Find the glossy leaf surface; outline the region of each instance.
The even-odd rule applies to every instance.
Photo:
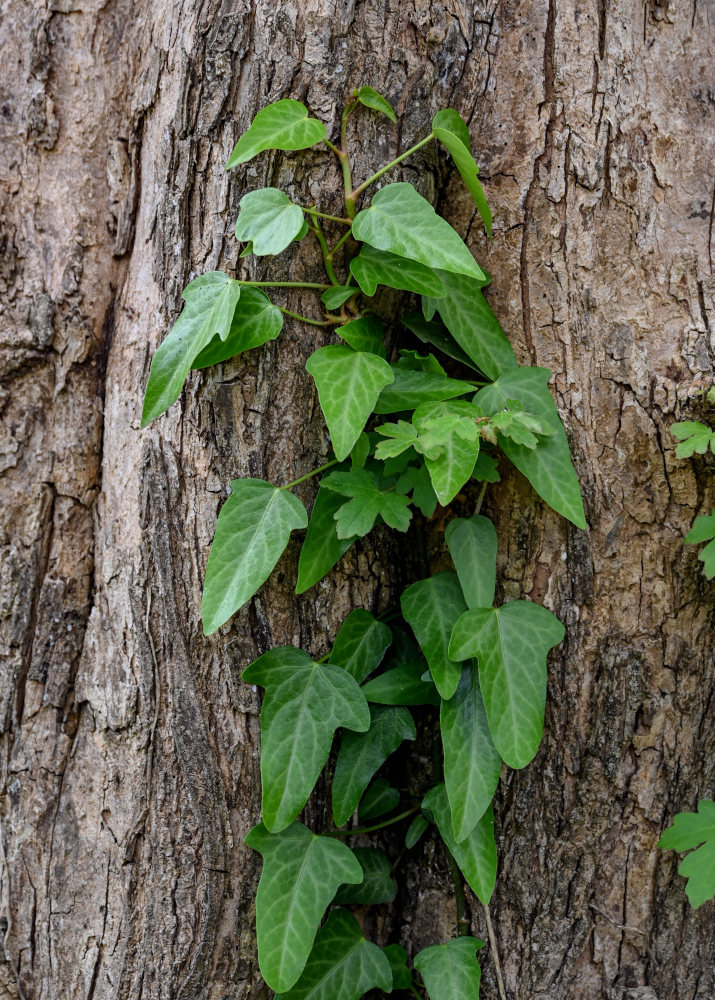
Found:
[[[192,369],[202,369],[227,360],[245,351],[252,349],[276,338],[282,329],[283,319],[280,310],[272,304],[267,295],[259,289],[244,286],[239,300],[235,308],[228,335],[224,340],[217,334],[192,362]]]
[[[440,319],[425,319],[421,313],[410,311],[402,315],[402,323],[424,343],[434,346],[448,356],[477,371],[478,367],[467,354],[456,342]]]
[[[374,296],[378,285],[384,285],[394,289],[414,292],[420,294],[439,297],[443,292],[443,283],[432,268],[413,260],[365,244],[359,255],[350,261],[350,269],[364,294],[370,297]]]
[[[347,344],[355,350],[375,354],[384,359],[387,355],[384,343],[384,329],[381,323],[375,316],[367,315],[355,319],[337,328],[336,331]]]
[[[238,140],[226,165],[226,169],[230,169],[237,165],[248,161],[261,152],[269,149],[288,150],[297,150],[307,148],[323,140],[326,136],[326,129],[324,124],[316,119],[308,117],[307,108],[300,102],[288,98],[276,102],[258,112],[249,128]]]
[[[428,372],[411,370],[397,365],[391,365],[394,381],[382,390],[373,411],[379,415],[411,410],[426,402],[445,400],[460,396],[474,391],[474,387],[471,383]]]
[[[448,650],[453,626],[467,608],[456,573],[441,573],[410,585],[402,595],[401,604],[403,615],[412,628],[426,658],[438,692],[443,699],[451,698],[457,687],[462,671],[462,665],[449,657]]]
[[[303,212],[300,207],[292,203],[285,193],[278,189],[269,187],[249,192],[239,201],[240,211],[235,229],[236,239],[243,242],[251,241],[252,253],[258,256],[279,254],[298,236],[304,224]]]
[[[337,635],[330,657],[330,662],[340,666],[353,676],[359,684],[379,666],[392,640],[392,634],[388,626],[376,620],[372,613],[364,609],[355,609],[345,619]]]
[[[467,882],[483,905],[488,905],[496,882],[497,858],[493,827],[493,811],[490,805],[475,827],[463,841],[457,843],[453,831],[453,821],[446,791],[444,784],[440,784],[431,790],[423,801],[423,808],[428,810],[433,814],[441,836],[463,874]]]
[[[464,598],[469,608],[491,607],[494,601],[496,578],[497,535],[493,524],[488,518],[478,515],[468,519],[457,518],[450,521],[445,530],[445,539],[455,566]]]
[[[448,400],[419,405],[413,416],[413,423],[419,433],[420,447],[425,456],[425,464],[430,476],[433,487],[440,503],[445,506],[451,502],[470,477],[479,453],[480,439],[476,423],[478,414],[472,404],[462,400]]]
[[[483,946],[483,942],[473,937],[462,936],[453,939],[442,945],[431,946],[419,952],[414,961],[414,966],[421,974],[431,1000],[478,1000],[480,987],[481,970],[475,954]]]
[[[351,297],[356,294],[357,290],[353,287],[337,286],[331,286],[322,293],[321,298],[322,303],[330,310],[338,309]]]

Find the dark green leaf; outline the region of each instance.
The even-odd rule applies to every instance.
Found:
[[[409,989],[412,982],[412,974],[406,964],[407,960],[407,952],[398,944],[391,944],[383,948],[383,952],[388,959],[391,967],[393,982],[393,990],[400,990]]]
[[[393,364],[391,368],[395,380],[381,391],[374,408],[375,414],[388,414],[414,409],[422,403],[449,399],[472,392],[475,388],[471,383],[453,379],[427,372],[415,371]]]
[[[230,169],[237,165],[248,161],[261,152],[268,149],[289,150],[297,150],[307,148],[325,139],[326,135],[325,125],[316,119],[308,117],[307,108],[300,102],[289,99],[284,99],[270,105],[258,112],[249,128],[238,140],[226,165],[226,169]]]
[[[395,486],[395,492],[402,494],[412,493],[412,502],[427,519],[433,515],[438,501],[426,466],[420,465],[418,466],[409,466],[398,480]]]
[[[704,799],[699,802],[697,813],[684,812],[676,815],[672,825],[663,834],[658,843],[659,848],[683,851],[697,848],[680,863],[678,870],[679,874],[687,879],[686,892],[692,906],[696,908],[715,896],[715,801]]]
[[[422,814],[418,814],[413,820],[410,825],[405,836],[405,845],[408,850],[414,847],[429,827],[429,822]]]
[[[353,469],[348,472],[331,473],[323,479],[321,485],[353,499],[341,507],[336,515],[338,537],[343,538],[366,535],[371,529],[376,519],[379,515],[389,526],[401,531],[406,531],[412,517],[407,497],[391,492],[381,491],[373,474],[366,470]]]
[[[493,523],[488,518],[478,515],[468,519],[454,519],[447,526],[445,533],[446,541],[455,566],[463,595],[469,608],[489,607],[493,605],[496,577],[497,538]]]
[[[486,229],[487,233],[491,238],[492,214],[478,178],[478,169],[472,155],[470,138],[467,125],[454,109],[446,109],[437,113],[433,120],[432,131],[449,151],[462,177],[474,200]]]
[[[401,604],[403,615],[412,628],[423,651],[439,694],[444,699],[451,698],[457,688],[462,670],[461,664],[449,658],[448,649],[454,623],[467,608],[456,574],[452,573],[441,573],[411,585],[402,595]]]
[[[240,201],[240,212],[235,229],[235,234],[238,241],[250,241],[252,245],[252,253],[258,256],[279,254],[298,236],[304,224],[303,210],[291,202],[284,192],[275,188],[263,188],[246,194]]]
[[[342,557],[358,536],[344,539],[338,537],[335,515],[344,504],[344,498],[328,489],[320,486],[317,493],[306,535],[300,552],[296,593],[302,594],[325,576]]]
[[[353,287],[337,286],[332,286],[324,291],[321,296],[321,300],[328,310],[333,310],[338,309],[351,297],[357,293],[357,289]]]
[[[235,309],[228,336],[224,339],[216,335],[192,362],[192,369],[202,369],[229,359],[247,350],[252,349],[276,338],[282,329],[283,319],[280,311],[261,290],[245,286]]]
[[[452,939],[444,944],[425,948],[415,956],[414,965],[421,975],[423,979],[431,1000],[478,1000],[480,988],[481,970],[476,957],[477,950],[483,946],[483,942],[473,937],[463,936]]]
[[[371,447],[371,443],[369,435],[363,431],[359,437],[356,443],[353,447],[350,454],[351,464],[352,468],[360,469],[364,468],[367,460],[370,454]]]
[[[374,819],[394,810],[399,804],[399,792],[390,786],[386,779],[379,778],[366,791],[360,803],[358,814],[361,822]]]
[[[470,834],[462,842],[457,842],[454,837],[452,816],[444,783],[431,790],[424,799],[422,805],[433,814],[442,838],[463,874],[467,882],[483,905],[488,905],[493,891],[496,879],[497,859],[493,828],[493,811],[490,805]]]
[[[492,483],[496,483],[500,481],[500,477],[498,470],[497,461],[482,448],[480,452],[471,477],[476,480]]]
[[[379,666],[392,640],[392,634],[388,626],[376,620],[370,612],[364,609],[355,609],[345,619],[337,635],[330,657],[330,662],[340,666],[353,676],[359,684]]]
[[[477,371],[477,367],[468,355],[456,342],[440,320],[427,320],[418,312],[409,312],[402,315],[402,323],[423,342],[436,347],[448,356]]]
[[[385,115],[395,124],[396,118],[393,109],[387,100],[375,90],[368,86],[362,86],[357,93],[357,98],[364,106],[382,113]]]
[[[360,863],[364,873],[364,881],[357,885],[347,885],[340,888],[333,902],[340,905],[352,904],[357,905],[374,905],[393,901],[396,894],[396,887],[391,875],[392,864],[386,854],[379,849],[368,847],[356,847],[352,851]]]
[[[364,294],[370,297],[374,296],[378,285],[384,285],[394,289],[408,291],[431,296],[441,296],[444,285],[433,269],[418,262],[365,244],[359,255],[350,262],[350,269]]]
[[[336,328],[336,332],[356,351],[362,351],[375,354],[384,359],[386,355],[384,340],[384,329],[380,321],[374,315],[367,315],[353,320]]]
[[[416,350],[400,349],[401,356],[397,366],[402,367],[415,371],[424,371],[446,377],[446,372],[442,365],[432,353],[425,355],[419,354]]]
[[[424,663],[416,662],[403,663],[387,670],[362,686],[362,690],[369,702],[387,705],[410,705],[439,704],[439,696],[433,683],[423,681]]]

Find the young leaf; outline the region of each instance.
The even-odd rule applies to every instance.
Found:
[[[472,473],[472,478],[478,481],[482,481],[492,483],[500,482],[501,477],[498,472],[498,467],[496,459],[489,455],[481,448],[478,458]]]
[[[470,477],[479,453],[480,443],[476,421],[478,414],[473,405],[461,399],[421,404],[414,412],[413,421],[419,435],[420,450],[424,453],[426,466],[439,501],[444,507],[451,502]]]
[[[276,338],[282,329],[283,319],[280,311],[260,289],[244,287],[234,312],[228,336],[223,340],[217,334],[192,362],[192,369],[202,369],[229,359],[243,352],[261,345]]]
[[[354,287],[338,286],[331,286],[322,293],[321,298],[322,303],[330,310],[338,309],[350,298],[358,292]]]
[[[357,847],[352,850],[360,863],[364,873],[364,879],[360,884],[341,886],[334,900],[337,905],[374,905],[393,901],[396,895],[396,886],[391,876],[392,865],[386,854],[379,849],[368,847]]]
[[[388,101],[374,89],[368,86],[364,86],[359,89],[357,96],[358,101],[370,109],[375,110],[384,114],[394,123],[396,123],[396,119],[394,111]]]
[[[373,776],[386,759],[406,740],[414,740],[416,736],[415,725],[407,708],[382,706],[370,708],[370,728],[363,734],[344,732],[338,754],[332,788],[332,802],[333,814],[337,827],[345,824],[353,813]]]
[[[402,323],[424,343],[429,344],[436,347],[448,356],[477,371],[478,367],[465,351],[458,345],[440,319],[425,319],[420,313],[412,311],[402,315]]]
[[[450,108],[438,112],[433,119],[432,130],[437,139],[448,149],[477,207],[489,237],[491,237],[492,221],[492,214],[478,178],[478,169],[472,154],[470,137],[468,127],[456,111]]]
[[[331,437],[336,456],[340,461],[347,457],[363,429],[376,403],[381,390],[395,379],[391,368],[386,361],[372,353],[354,351],[347,347],[337,346],[322,347],[307,360],[306,368],[316,382],[320,403]]]
[[[391,368],[394,378],[393,382],[382,390],[374,407],[374,413],[381,415],[411,410],[425,402],[445,400],[464,395],[474,390],[472,383],[449,378],[428,372],[415,371],[393,364]]]
[[[409,662],[392,667],[363,685],[361,689],[369,702],[386,705],[408,705],[439,704],[439,696],[433,683],[422,679],[424,672],[424,662]]]
[[[418,437],[417,432],[413,425],[400,419],[397,423],[385,423],[375,428],[376,432],[388,440],[379,441],[375,450],[375,457],[379,460],[385,460],[396,457],[417,444]]]
[[[692,421],[685,421],[672,425],[671,430],[672,435],[680,442],[676,448],[676,455],[680,458],[689,458],[695,453],[704,454],[709,446],[711,451],[715,454],[715,432],[707,425]]]
[[[405,840],[405,845],[408,850],[412,849],[418,842],[429,827],[429,822],[422,814],[418,814],[411,823],[406,833]]]
[[[493,741],[499,753],[511,768],[525,767],[537,753],[542,736],[547,679],[546,658],[548,651],[561,643],[564,637],[564,628],[560,621],[544,607],[528,601],[513,601],[499,608],[479,608],[466,611],[455,624],[448,653],[456,659],[478,658],[480,684]]]
[[[335,516],[344,504],[344,498],[320,485],[314,504],[305,538],[300,552],[296,593],[302,594],[325,576],[348,550],[358,536],[343,539],[338,537]]]
[[[263,821],[270,831],[277,832],[288,826],[304,806],[328,757],[335,731],[339,726],[364,731],[370,726],[370,714],[364,695],[353,678],[339,667],[329,663],[316,663],[302,650],[290,647],[278,647],[268,651],[247,667],[243,674],[244,681],[264,687],[266,691],[261,712],[261,768]]]
[[[412,974],[406,963],[407,961],[407,953],[403,947],[398,944],[394,943],[383,948],[383,952],[388,959],[391,967],[393,982],[392,990],[402,990],[409,989],[412,982]]]
[[[469,885],[483,905],[488,905],[493,891],[496,879],[497,858],[493,827],[493,808],[489,806],[477,824],[466,838],[460,842],[455,841],[451,812],[444,783],[432,789],[424,799],[421,806],[433,814],[441,836]]]
[[[375,316],[368,315],[354,319],[343,325],[336,328],[336,331],[346,343],[356,351],[375,354],[384,359],[387,355],[384,343],[384,329],[381,323]]]
[[[369,207],[358,214],[353,223],[353,234],[356,239],[369,245],[432,267],[469,275],[482,280],[484,274],[457,233],[409,183],[398,182],[387,185],[375,194]]]
[[[358,884],[363,878],[363,868],[348,847],[334,838],[315,835],[298,821],[279,834],[270,833],[262,823],[254,827],[244,839],[247,844],[262,855],[264,863],[256,898],[256,917],[259,963],[262,975],[269,987],[277,991],[291,989],[306,965],[320,921],[338,886],[344,883]]]
[[[483,942],[473,937],[462,936],[453,939],[442,945],[431,946],[419,952],[414,960],[414,966],[420,972],[431,1000],[464,1000],[468,997],[472,1000],[478,1000],[480,987],[481,971],[475,952],[483,946]]]
[[[196,278],[183,290],[182,297],[186,303],[180,316],[153,356],[144,400],[141,424],[142,428],[170,407],[178,398],[194,361],[217,334],[224,341],[229,335],[235,309],[241,293],[241,285],[221,272],[210,272]]]
[[[395,809],[399,803],[399,792],[391,786],[385,778],[379,778],[366,791],[360,803],[358,813],[360,821],[368,821],[381,816]]]
[[[467,608],[455,573],[441,573],[416,583],[406,589],[401,598],[401,604],[403,615],[412,628],[427,660],[431,674],[442,699],[450,699],[457,688],[462,670],[461,664],[449,658],[448,649],[453,626]]]
[[[252,253],[258,256],[279,254],[298,236],[304,224],[303,210],[292,202],[282,190],[269,187],[246,193],[239,203],[240,212],[235,229],[236,239],[242,242],[250,241],[252,245]]]
[[[359,684],[378,667],[392,641],[392,633],[388,626],[376,620],[370,612],[364,609],[355,609],[345,619],[337,635],[330,657],[330,662],[343,667]]]
[[[326,126],[316,119],[308,117],[308,110],[301,102],[283,98],[258,112],[249,128],[238,140],[226,165],[226,170],[248,161],[261,152],[268,149],[289,150],[298,150],[310,147],[326,138]]]
[[[437,297],[443,294],[443,283],[433,269],[408,258],[384,251],[365,244],[362,248],[360,254],[351,260],[350,269],[364,294],[370,297],[374,296],[378,285],[384,285],[397,290],[402,290]]]
[[[254,595],[270,574],[286,547],[292,530],[306,527],[308,522],[306,510],[296,496],[265,481],[251,478],[231,481],[232,493],[221,508],[207,566],[202,601],[203,634],[212,634]]]
[[[525,410],[539,418],[552,435],[541,440],[535,449],[528,449],[504,438],[500,439],[501,448],[517,468],[527,477],[538,494],[554,509],[580,528],[587,528],[578,480],[571,461],[565,432],[547,384],[551,373],[549,369],[537,368],[520,368],[502,375],[491,385],[479,390],[473,401],[488,415],[504,409],[508,399],[518,399],[524,406]]]
[[[695,544],[705,541],[710,541],[699,554],[698,559],[704,563],[703,572],[707,579],[715,578],[715,508],[713,508],[711,514],[698,517],[684,539],[685,544]]]
[[[343,505],[336,514],[337,532],[339,539],[365,535],[370,531],[377,517],[381,516],[385,523],[394,528],[403,532],[407,530],[412,516],[407,498],[399,494],[381,491],[373,474],[366,470],[353,469],[348,472],[331,473],[323,479],[321,485],[353,499]]]
[[[449,522],[445,531],[445,538],[458,575],[462,592],[469,608],[491,607],[494,601],[496,574],[497,538],[494,526],[488,518],[478,515],[468,519],[455,519]]]
[[[697,813],[684,812],[676,815],[672,825],[662,835],[657,846],[664,849],[672,849],[680,852],[697,848],[682,861],[678,868],[679,874],[687,879],[686,892],[692,906],[696,908],[715,896],[715,801],[704,799],[699,802]]]
[[[466,838],[484,814],[491,802],[499,780],[502,760],[493,743],[479,686],[476,665],[469,664],[463,669],[456,693],[449,701],[441,701],[440,724],[444,754],[444,771],[445,783],[452,819],[455,841],[460,842]]]
[[[395,492],[402,494],[412,493],[412,502],[421,512],[425,517],[430,518],[434,513],[438,501],[428,472],[425,465],[414,466],[410,465],[400,477],[395,485]]]
[[[308,962],[298,982],[289,992],[276,995],[275,1000],[351,1000],[357,1000],[374,987],[389,993],[392,987],[392,974],[389,961],[380,948],[365,939],[355,918],[346,910],[334,910],[329,916],[325,924],[318,934]]]

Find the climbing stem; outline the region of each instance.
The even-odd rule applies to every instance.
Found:
[[[337,278],[333,266],[331,254],[321,227],[316,214],[312,210],[308,209],[306,211],[311,217],[313,223],[311,228],[318,240],[323,258],[326,273],[332,285],[340,285],[340,281]]]
[[[414,814],[419,810],[419,806],[415,806],[389,819],[368,827],[348,830],[343,831],[339,830],[326,832],[328,836],[339,837],[350,837],[370,833],[392,825]]]
[[[466,903],[462,878],[460,871],[455,859],[450,851],[445,846],[445,850],[449,862],[450,870],[455,892],[457,923],[457,932],[458,936],[464,936],[468,934],[469,928],[469,923],[465,916],[466,912]]]
[[[319,211],[313,207],[304,210],[310,214],[326,220],[336,222],[349,227],[352,225],[352,221],[348,218],[331,215]]]
[[[488,905],[484,905],[489,941],[495,968],[500,998],[500,1000],[507,1000],[499,957],[497,947],[496,939],[493,928]]]
[[[293,481],[278,488],[284,490],[290,489],[303,482],[319,474],[329,468],[339,463],[339,459],[334,459],[314,469]]]
[[[343,321],[335,316],[325,320],[316,320],[296,313],[286,308],[280,306],[276,306],[282,313],[302,322],[316,326],[325,327],[335,325]],[[331,286],[320,286],[324,288],[328,288]]]
[[[240,285],[252,287],[275,287],[298,288],[317,289],[324,290],[330,287],[330,285],[323,283],[302,282],[290,281],[253,281],[240,279],[236,279]]]
[[[433,132],[419,142],[382,167],[365,181],[358,187],[351,191],[349,195],[346,199],[346,207],[348,216],[352,217],[348,206],[348,202],[352,202],[354,208],[358,196],[369,186],[390,170],[434,138]]]

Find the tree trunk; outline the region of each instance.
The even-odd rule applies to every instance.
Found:
[[[239,681],[242,667],[273,644],[299,644],[320,656],[351,607],[381,610],[396,601],[408,572],[389,532],[367,538],[326,580],[299,599],[294,594],[297,545],[253,602],[209,640],[200,634],[200,592],[216,516],[231,478],[249,475],[286,483],[317,464],[329,447],[304,359],[325,336],[288,322],[279,341],[191,379],[178,404],[143,432],[138,422],[150,357],[180,310],[180,291],[193,273],[237,267],[233,227],[241,194],[266,182],[339,210],[339,176],[328,153],[266,154],[229,175],[222,169],[234,141],[264,104],[288,96],[304,100],[335,134],[336,115],[354,84],[370,83],[394,102],[400,126],[364,113],[355,124],[357,177],[427,133],[434,111],[452,105],[468,120],[495,219],[494,241],[487,244],[462,184],[430,145],[402,173],[438,204],[495,278],[488,297],[524,363],[548,366],[583,488],[590,530],[578,532],[544,507],[514,472],[486,500],[500,537],[501,594],[542,600],[566,622],[567,641],[551,662],[545,740],[534,764],[503,776],[496,804],[500,870],[491,910],[510,1000],[712,998],[713,904],[689,910],[674,856],[654,846],[673,812],[714,793],[713,586],[707,586],[682,535],[713,499],[713,462],[676,459],[668,428],[676,418],[697,414],[697,381],[712,373],[715,290],[712,267],[713,153],[709,4],[589,0],[381,3],[320,0],[1,0],[0,367],[0,536],[2,909],[0,1000],[237,1000],[267,996],[256,963],[253,904],[260,862],[242,840],[259,815],[257,695]],[[405,866],[407,886],[372,929],[380,941],[399,940],[413,953],[454,933],[454,903],[445,859],[428,838]],[[286,254],[283,278],[319,273],[318,259],[302,263]],[[497,997],[493,961],[485,955],[483,996]],[[473,932],[487,939],[483,910],[471,899]],[[293,296],[291,307],[310,312],[312,302]]]

